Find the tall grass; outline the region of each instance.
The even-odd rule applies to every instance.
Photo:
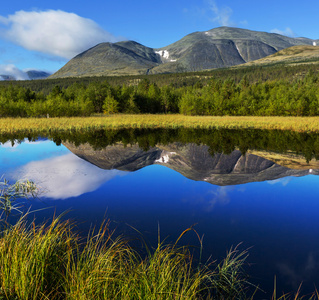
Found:
[[[126,299],[123,295],[125,291],[131,289],[130,285],[126,286],[125,282],[132,276],[137,261],[134,253],[130,248],[125,240],[120,237],[112,241],[112,234],[108,233],[106,224],[95,236],[90,234],[84,244],[80,243],[75,243],[71,251],[68,252],[64,286],[65,299]]]
[[[113,238],[113,232],[109,232],[109,223],[104,224],[96,234],[91,233],[84,241],[72,232],[73,225],[67,221],[62,222],[60,218],[53,218],[52,223],[39,225],[29,224],[23,216],[14,226],[5,225],[1,232],[0,241],[0,299],[65,299],[69,300],[130,299],[145,299],[150,300],[173,299],[253,299],[256,288],[249,283],[244,268],[248,252],[240,250],[236,247],[231,249],[220,263],[213,262],[209,264],[202,265],[195,262],[187,247],[180,247],[176,245],[166,245],[159,243],[156,249],[148,253],[147,257],[142,257],[130,247],[127,241],[122,237]],[[274,291],[273,300],[303,299],[319,299],[318,294],[311,295],[307,298],[301,296],[298,290],[296,294],[284,294],[278,298]]]
[[[69,250],[70,245],[74,239],[66,223],[60,223],[58,218],[54,219],[52,223],[48,226],[44,224],[37,227],[33,224],[28,226],[23,217],[13,226],[6,227],[1,233],[0,248],[0,278],[1,296],[7,299],[58,299],[61,292],[63,292],[63,271],[65,268],[65,257]]]
[[[302,132],[319,132],[319,117],[256,117],[244,116],[246,117],[224,116],[220,117],[216,116],[194,116],[172,115],[122,115],[117,115],[107,116],[60,118],[0,118],[0,134],[13,133],[21,131],[40,132],[62,131],[85,130],[108,129],[135,128],[170,128],[174,129],[178,128],[219,129],[269,129],[290,130]]]
[[[194,262],[188,248],[161,244],[144,258],[137,254],[122,237],[113,239],[113,233],[108,231],[108,224],[103,225],[97,234],[89,234],[86,240],[82,240],[72,233],[72,225],[57,218],[50,223],[37,226],[33,223],[29,225],[23,217],[13,226],[8,225],[1,231],[0,246],[0,299],[91,299],[212,299],[248,299],[248,284],[242,268],[245,261],[245,253],[231,251],[221,264],[198,267]]]
[[[300,291],[301,289],[302,284],[301,283],[296,293],[285,293],[282,295],[278,297],[277,296],[276,278],[275,277],[274,290],[271,300],[318,300],[319,298],[319,294],[317,290],[312,294],[310,295],[304,296],[306,295],[301,295]]]

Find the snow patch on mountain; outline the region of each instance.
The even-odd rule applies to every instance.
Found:
[[[155,51],[156,55],[157,53],[161,58],[165,58],[164,59],[169,61],[172,62],[176,61],[177,60],[169,59],[170,55],[168,50],[161,50],[159,51]]]
[[[154,52],[160,55],[160,56],[166,59],[170,58],[169,57],[169,52],[166,50],[159,50],[161,51],[156,51]]]

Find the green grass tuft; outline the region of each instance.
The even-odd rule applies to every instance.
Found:
[[[23,216],[14,226],[7,225],[1,233],[0,244],[0,299],[101,299],[230,299],[246,299],[249,285],[242,269],[246,256],[246,252],[230,251],[224,261],[218,265],[195,266],[192,256],[187,247],[159,244],[154,251],[143,258],[132,249],[124,238],[120,237],[113,239],[113,234],[109,230],[108,223],[101,227],[97,234],[90,234],[84,242],[72,233],[72,224],[61,221],[60,217],[56,218],[49,224],[43,224],[38,226],[34,224],[28,225]]]

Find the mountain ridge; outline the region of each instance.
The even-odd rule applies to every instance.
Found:
[[[319,41],[301,37],[299,38],[293,38],[273,33],[262,32],[245,29],[230,27],[220,27],[205,31],[200,31],[191,33],[179,40],[167,46],[159,48],[150,48],[134,41],[124,41],[113,43],[101,43],[79,54],[72,59],[64,66],[50,77],[51,78],[94,76],[135,75],[147,74],[170,73],[193,71],[198,71],[217,68],[224,68],[242,64],[263,58],[276,53],[280,50],[294,46],[303,45],[313,45],[313,43]]]

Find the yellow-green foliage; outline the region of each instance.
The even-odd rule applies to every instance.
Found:
[[[0,119],[0,134],[13,133],[21,131],[32,132],[66,131],[81,130],[106,129],[139,128],[178,128],[225,129],[247,129],[290,130],[302,132],[319,132],[319,117],[255,117],[243,116],[245,117],[225,116],[221,117],[217,116],[194,116],[172,115],[119,115],[88,117],[56,118],[6,118]]]
[[[179,247],[175,245],[164,245],[160,243],[154,251],[143,258],[130,248],[127,242],[122,237],[113,239],[107,223],[95,234],[90,234],[84,242],[71,232],[72,225],[67,222],[63,222],[58,218],[54,218],[51,224],[35,226],[34,224],[28,225],[22,217],[16,225],[4,228],[1,233],[0,242],[0,299],[8,299],[35,300],[40,299],[97,300],[108,299],[117,300],[127,299],[168,300],[183,299],[187,300],[200,299],[255,299],[254,295],[258,289],[249,283],[243,269],[248,255],[247,251],[240,251],[236,248],[230,249],[224,260],[218,264],[202,265],[194,262],[187,247]],[[311,295],[307,298],[300,296],[300,290],[295,294],[285,294],[276,298],[276,286],[272,300],[297,299],[319,299],[317,294]]]
[[[195,266],[187,248],[174,245],[165,246],[161,244],[145,258],[141,258],[127,243],[123,238],[112,239],[112,234],[108,230],[108,223],[95,234],[89,235],[86,241],[81,241],[78,237],[71,233],[71,225],[67,222],[61,222],[59,218],[55,218],[50,225],[28,225],[22,217],[15,226],[5,227],[2,231],[0,239],[0,299],[67,299],[71,300],[130,299],[248,299],[249,292],[245,274],[242,269],[245,259],[246,252],[231,251],[223,262],[218,265]]]
[[[65,223],[60,223],[56,218],[48,228],[44,225],[37,227],[34,226],[28,227],[22,218],[16,225],[5,229],[1,232],[0,245],[0,284],[1,290],[0,295],[5,297],[5,299],[54,299],[61,290],[61,285],[63,281],[63,270],[65,262],[65,256],[68,251],[71,240],[72,240],[69,228]]]

